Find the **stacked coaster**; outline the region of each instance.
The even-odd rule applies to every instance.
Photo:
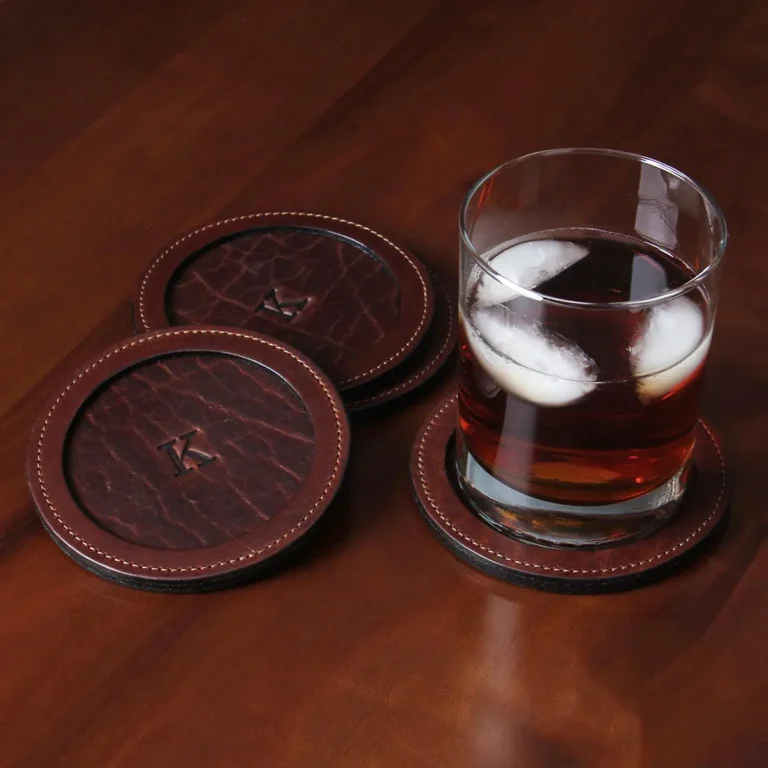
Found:
[[[69,377],[43,412],[34,428],[27,461],[28,482],[40,519],[56,543],[79,564],[102,577],[128,586],[167,591],[201,591],[232,585],[268,571],[304,540],[323,514],[341,485],[349,451],[347,411],[378,405],[413,390],[436,372],[453,348],[455,322],[448,297],[424,265],[411,254],[363,226],[325,216],[281,213],[245,216],[202,227],[182,237],[152,261],[140,280],[131,304],[137,336],[107,349]]]
[[[174,242],[151,261],[139,281],[132,300],[134,327],[140,333],[174,327],[212,324],[259,332],[288,343],[319,365],[333,381],[350,411],[382,404],[416,388],[436,372],[452,351],[456,334],[452,302],[425,265],[413,255],[367,227],[329,216],[298,213],[268,213],[236,217],[195,229]]]

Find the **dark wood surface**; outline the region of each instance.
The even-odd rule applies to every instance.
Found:
[[[0,766],[161,766],[578,768],[751,768],[768,763],[768,609],[765,490],[768,372],[766,217],[768,213],[768,6],[759,0],[406,1],[90,0],[0,0],[0,362],[0,607]],[[413,404],[355,421],[351,464],[331,527],[296,566],[249,588],[200,596],[144,594],[105,583],[70,562],[45,535],[30,506],[22,470],[28,428],[59,374],[130,331],[125,299],[140,269],[162,244],[184,229],[216,216],[269,209],[312,210],[359,220],[407,244],[455,286],[458,204],[471,181],[503,159],[555,145],[601,145],[639,151],[679,166],[712,190],[724,208],[732,231],[705,409],[723,432],[739,477],[732,523],[717,552],[685,573],[638,592],[604,597],[556,597],[498,583],[455,561],[428,532],[412,501],[407,466],[415,429],[452,381],[447,375]]]

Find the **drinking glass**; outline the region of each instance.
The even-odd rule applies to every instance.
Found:
[[[712,337],[720,269],[727,238],[724,217],[711,195],[679,170],[644,156],[602,149],[557,149],[531,154],[503,164],[478,181],[467,195],[460,212],[460,386],[456,460],[459,483],[468,502],[487,522],[514,536],[553,546],[597,546],[648,533],[674,513],[696,473],[691,460],[695,441],[702,376]]]

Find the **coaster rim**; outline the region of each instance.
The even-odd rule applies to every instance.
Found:
[[[437,340],[431,352],[416,370],[406,374],[405,378],[397,379],[391,384],[376,390],[377,378],[365,385],[347,390],[343,397],[347,410],[353,413],[375,408],[388,403],[417,389],[431,379],[449,359],[455,348],[457,329],[457,312],[447,290],[431,268],[425,264],[432,282],[434,298],[434,312],[432,321],[427,331],[427,336],[434,331],[438,332]],[[417,347],[400,365],[407,366],[411,357],[419,354],[421,347]],[[399,371],[396,367],[390,373],[395,377]],[[421,343],[429,345],[429,339],[425,338]],[[360,389],[364,391],[361,398]]]
[[[26,462],[27,481],[38,516],[57,545],[82,567],[104,578],[130,586],[173,591],[199,591],[241,580],[296,544],[320,519],[341,485],[349,453],[349,426],[341,399],[326,376],[313,363],[288,346],[260,334],[212,326],[159,331],[129,339],[108,348],[70,375],[43,409],[31,433]],[[188,549],[162,549],[131,542],[100,526],[80,505],[69,485],[63,459],[71,425],[97,389],[137,365],[169,355],[195,353],[229,355],[259,364],[283,378],[301,398],[315,429],[315,446],[312,463],[299,491],[269,520],[242,535],[217,544]]]
[[[727,519],[732,491],[731,474],[727,466],[719,437],[713,427],[702,418],[697,426],[709,440],[698,440],[694,453],[701,463],[719,467],[716,478],[705,471],[693,498],[713,498],[712,504],[703,508],[690,501],[664,526],[647,537],[596,548],[553,548],[526,542],[498,531],[475,515],[458,496],[446,469],[446,452],[455,433],[457,394],[453,393],[439,403],[419,430],[411,455],[411,477],[418,506],[430,527],[453,553],[472,566],[501,579],[547,591],[575,593],[615,592],[634,588],[656,580],[681,566],[723,527]],[[643,556],[663,535],[671,539],[659,553]],[[450,505],[449,513],[442,513],[437,500],[447,498]],[[440,455],[439,466],[426,464],[425,457]],[[720,488],[713,497],[713,482]]]
[[[372,228],[337,216],[299,211],[269,211],[235,216],[208,223],[187,231],[164,248],[146,265],[134,287],[130,304],[134,328],[139,333],[184,326],[171,326],[165,312],[165,293],[169,282],[186,260],[214,241],[250,230],[284,228],[309,230],[320,236],[335,235],[358,243],[386,264],[400,290],[402,312],[393,330],[389,332],[381,344],[374,345],[367,353],[371,359],[363,365],[363,370],[333,382],[340,391],[372,381],[397,366],[413,352],[427,333],[434,312],[434,296],[427,269],[419,259]]]

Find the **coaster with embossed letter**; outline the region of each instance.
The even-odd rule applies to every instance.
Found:
[[[135,337],[109,349],[75,373],[43,411],[33,431],[27,461],[28,483],[40,518],[55,542],[80,565],[104,578],[130,586],[166,591],[201,591],[225,586],[252,578],[296,545],[321,517],[341,484],[349,449],[349,427],[341,399],[325,374],[303,355],[284,344],[262,335],[224,327],[199,327],[168,330]]]
[[[316,214],[283,212],[239,216],[198,228],[175,241],[148,264],[132,296],[133,325],[139,333],[171,327],[211,324],[256,331],[287,342],[318,364],[343,393],[382,377],[400,366],[424,341],[433,318],[433,284],[425,266],[411,254],[367,227],[334,217]]]

